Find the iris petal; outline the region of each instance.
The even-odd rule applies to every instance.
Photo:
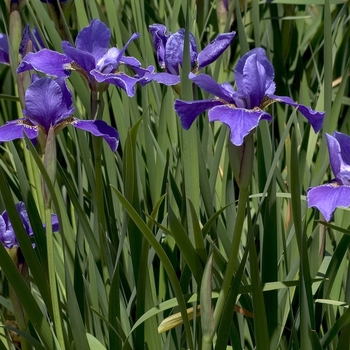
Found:
[[[95,136],[99,136],[103,137],[110,147],[113,152],[117,149],[119,141],[119,134],[116,129],[110,126],[105,122],[101,120],[85,120],[75,119],[71,124],[75,127],[79,129],[84,130],[89,132]]]
[[[24,132],[25,132],[29,139],[33,139],[37,137],[39,132],[37,127],[28,125],[23,123],[24,119],[18,119],[20,120],[16,120],[8,122],[0,127],[0,142],[5,142],[12,141],[16,139],[19,139],[24,138]]]
[[[335,132],[334,131],[333,136],[338,142],[340,146],[341,152],[341,157],[344,163],[348,166],[350,165],[350,136],[339,132]]]
[[[127,65],[133,68],[141,67],[141,64],[136,58],[127,56],[123,56],[120,60],[120,63],[123,64]]]
[[[274,77],[274,69],[272,65],[266,56],[265,50],[261,48],[256,48],[251,50],[239,59],[235,68],[234,73],[235,80],[237,87],[238,91],[244,91],[245,89],[244,72],[247,61],[251,56],[255,56],[257,61],[263,66],[265,73],[265,94],[273,94],[275,90]],[[251,79],[255,79],[254,75]]]
[[[227,84],[225,83],[221,85],[216,82],[213,78],[208,75],[204,74],[200,74],[196,75],[197,74],[190,73],[189,75],[189,79],[191,80],[198,86],[204,90],[221,99],[222,99],[228,103],[234,103],[232,91],[231,89],[227,89]]]
[[[68,106],[70,100],[67,100],[69,92],[61,89],[61,84],[66,84],[60,80],[60,85],[56,81],[49,78],[41,78],[32,83],[27,90],[25,96],[25,110],[23,110],[24,115],[35,125],[41,125],[47,132],[52,124],[53,127],[63,119],[72,114],[74,110],[72,106]]]
[[[0,241],[1,241],[3,245],[7,247],[6,240],[6,225],[4,220],[1,214],[0,216]]]
[[[340,145],[336,138],[326,133],[327,142],[329,154],[330,161],[332,170],[335,176],[337,178],[337,174],[341,171],[342,162]]]
[[[126,49],[131,42],[140,37],[140,34],[138,33],[134,33],[127,42],[122,49],[121,49],[117,58],[117,61],[121,60],[122,56],[123,57],[126,50]]]
[[[166,28],[164,25],[160,24],[154,24],[149,26],[150,32],[152,36],[153,40],[154,47],[157,55],[157,59],[159,64],[161,68],[165,69],[165,48],[168,37],[166,34]]]
[[[171,35],[168,39],[166,43],[165,52],[165,65],[168,72],[175,75],[179,75],[179,66],[182,66],[184,47],[185,32],[184,29],[180,29],[177,33]],[[190,42],[190,57],[191,67],[193,67],[197,58],[197,48],[195,40],[193,34],[189,33],[190,37],[189,36]]]
[[[104,82],[113,84],[121,88],[126,91],[126,92],[129,97],[133,97],[134,96],[136,91],[135,86],[135,85],[138,81],[137,79],[133,78],[122,72],[105,74],[102,73],[97,70],[92,70],[91,73],[99,83]]]
[[[210,100],[192,101],[188,101],[176,100],[174,106],[175,111],[176,111],[180,118],[181,125],[185,130],[189,129],[192,124],[197,117],[202,113],[207,110],[216,106],[224,104],[220,100],[211,99]]]
[[[56,121],[56,124],[60,122],[60,121],[68,116],[70,116],[74,111],[72,99],[72,95],[70,91],[67,86],[66,80],[62,78],[58,78],[54,80],[60,87],[62,94],[62,102],[60,114]]]
[[[229,33],[219,34],[214,40],[201,51],[198,55],[198,67],[199,69],[203,68],[207,66],[213,62],[225,51],[232,41],[236,34],[234,31]]]
[[[23,59],[17,69],[17,74],[29,70],[34,69],[38,71],[52,76],[59,77],[66,77],[70,75],[70,71],[65,68],[71,63],[72,63],[72,59],[64,55],[57,52],[46,49],[43,49],[35,53],[28,53]]]
[[[252,108],[260,106],[261,102],[263,98],[266,94],[266,89],[267,79],[265,67],[261,64],[259,60],[257,55],[252,55],[247,58],[244,66],[243,73],[243,88],[238,91],[246,95],[248,104],[247,108]]]
[[[298,109],[305,117],[311,125],[316,133],[317,132],[322,128],[323,121],[325,114],[325,112],[319,112],[312,109],[311,108],[301,104],[299,104],[293,101],[290,97],[284,96],[268,95],[268,97],[276,101],[282,102],[286,104],[290,105],[294,107],[298,107]]]
[[[350,206],[350,186],[338,186],[332,183],[310,188],[307,193],[307,197],[308,207],[315,207],[321,212],[324,217],[326,221],[330,221],[333,213],[336,208],[341,207],[346,207]]]
[[[222,106],[218,106],[211,109],[208,114],[210,122],[219,121],[227,125],[230,129],[230,140],[234,145],[239,146],[243,144],[244,137],[248,135],[251,131],[257,127],[261,119],[272,120],[271,116],[262,110],[257,108],[253,110],[249,110],[240,108],[232,108],[226,104]]]
[[[73,47],[69,42],[65,41],[62,42],[62,47],[65,54],[69,57],[71,61],[76,63],[84,70],[89,73],[92,69],[94,69],[96,65],[94,56],[93,55],[89,53]]]
[[[179,83],[180,83],[180,78],[179,76],[170,74],[165,72],[160,72],[162,73],[148,73],[144,74],[142,78],[138,81],[141,86],[143,86],[147,84],[152,81],[155,81],[162,84],[169,86],[175,85]]]
[[[93,19],[88,26],[82,29],[78,34],[75,43],[76,48],[79,50],[92,55],[96,61],[105,54],[110,43],[111,31],[104,23],[97,19]]]
[[[9,219],[6,209],[0,216],[0,241],[6,248],[10,249],[14,246],[18,246],[19,244],[14,231],[11,223]],[[23,202],[18,202],[15,206],[23,225],[26,232],[31,238],[33,236],[33,232],[25,205]],[[52,228],[53,232],[59,231],[59,226],[57,216],[54,214],[51,215],[52,221]]]

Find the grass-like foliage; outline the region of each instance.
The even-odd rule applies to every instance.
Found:
[[[348,349],[350,345],[350,282],[349,277],[350,213],[350,143],[344,135],[350,135],[350,2],[343,0],[276,0],[272,1],[214,0],[68,0],[64,1],[0,0],[0,215],[0,344],[1,349],[179,349]],[[162,64],[162,37],[181,39],[184,47],[171,53],[182,63],[167,58]],[[105,38],[103,31],[110,32],[110,56],[102,56]],[[81,34],[91,23],[100,27],[95,37]],[[316,128],[312,118],[322,118],[325,110],[322,129]],[[309,199],[308,189],[324,185]],[[158,51],[154,48],[155,34],[160,35]],[[46,65],[35,59],[45,52]],[[192,58],[194,40],[199,54]],[[235,31],[233,38],[218,35]],[[26,41],[21,38],[28,23]]]

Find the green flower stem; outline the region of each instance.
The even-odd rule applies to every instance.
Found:
[[[236,223],[235,226],[233,237],[231,245],[230,254],[225,273],[223,282],[214,312],[214,331],[217,329],[220,319],[225,303],[236,266],[242,231],[245,218],[246,207],[249,196],[248,187],[240,190]]]
[[[29,182],[33,189],[32,194],[35,202],[38,208],[41,217],[43,220],[44,214],[44,207],[41,183],[40,173],[30,152],[26,147],[24,143],[24,153],[25,161],[29,179]]]
[[[252,133],[246,137],[242,146],[235,146],[230,143],[229,146],[229,151],[231,166],[240,189],[239,196],[237,215],[233,237],[231,245],[230,253],[222,285],[214,312],[214,325],[212,337],[213,338],[221,318],[224,307],[226,301],[238,258],[239,247],[245,218],[246,209],[249,197],[249,190],[248,190],[252,175],[254,155],[254,139]]]
[[[98,137],[94,137],[93,140],[94,162],[95,172],[95,195],[96,199],[95,203],[95,207],[97,215],[99,228],[98,230],[100,231],[101,225],[105,228],[105,215],[104,211],[103,188],[102,165],[101,156],[102,158],[102,138]]]
[[[104,93],[100,92],[91,91],[90,98],[90,119],[93,120],[97,120],[102,119],[102,117],[104,106],[103,94]]]
[[[98,233],[100,245],[100,254],[102,266],[103,278],[106,286],[107,281],[109,277],[103,251],[103,238],[104,232],[106,225],[104,205],[103,188],[102,161],[102,143],[103,141],[101,137],[93,137],[94,166],[95,170],[95,202],[94,200],[95,207],[94,209],[95,213],[96,223],[95,227]],[[102,119],[104,105],[102,93],[97,93],[92,91],[90,98],[90,119]]]
[[[49,282],[53,311],[53,320],[56,332],[57,339],[61,349],[65,349],[64,339],[59,304],[57,288],[56,279],[55,265],[54,250],[54,240],[52,228],[51,211],[48,207],[45,210],[46,235],[47,241],[47,254],[48,262]]]

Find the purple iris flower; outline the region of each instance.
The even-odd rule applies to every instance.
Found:
[[[335,177],[332,181],[326,184],[309,189],[307,193],[307,199],[308,207],[316,207],[322,214],[327,222],[331,220],[332,214],[337,207],[346,207],[350,206],[350,136],[339,132],[334,132],[332,136],[326,133],[330,161],[331,167]]]
[[[6,248],[10,249],[15,246],[19,247],[19,244],[14,231],[6,210],[0,216],[0,241]],[[20,202],[16,204],[16,208],[21,220],[24,227],[29,237],[33,237],[34,235],[25,206],[24,202]],[[51,215],[52,223],[52,231],[54,232],[59,231],[59,224],[57,216],[54,214]]]
[[[267,58],[265,52],[262,48],[256,48],[244,55],[238,62],[234,72],[237,89],[235,92],[231,84],[227,83],[219,84],[209,76],[204,74],[197,75],[190,73],[189,78],[202,89],[212,94],[217,97],[211,99],[195,101],[188,101],[176,100],[174,107],[180,118],[182,127],[188,129],[199,115],[208,109],[209,122],[220,121],[225,124],[230,128],[230,139],[232,143],[238,146],[242,145],[245,136],[247,135],[258,126],[260,120],[271,120],[272,116],[263,110],[268,105],[278,101],[296,107],[306,118],[310,123],[315,131],[318,132],[322,126],[324,116],[324,112],[317,112],[306,106],[295,103],[290,97],[274,96],[275,89],[274,76],[274,68]]]
[[[131,67],[137,72],[142,71],[141,64],[138,60],[133,57],[129,57],[124,55],[126,49],[130,42],[139,37],[138,33],[133,34],[126,44],[121,50],[116,47],[108,49],[110,41],[111,33],[110,29],[103,23],[97,19],[91,21],[90,25],[82,29],[77,36],[74,47],[67,41],[62,41],[63,54],[51,50],[45,49],[41,50],[36,53],[29,53],[23,59],[17,70],[18,73],[28,70],[33,69],[55,77],[68,77],[73,69],[77,71],[87,80],[91,91],[105,90],[108,82],[125,90],[129,97],[134,96],[135,92],[135,85],[138,80],[118,70],[119,65],[123,64]]]
[[[159,24],[154,24],[149,26],[157,56],[158,63],[162,69],[167,72],[155,73],[153,65],[147,68],[148,72],[143,75],[139,82],[141,85],[145,85],[153,80],[166,85],[175,85],[180,82],[179,69],[182,65],[183,53],[184,49],[185,31],[183,28],[179,29],[177,33],[166,35],[166,26]],[[207,66],[216,60],[226,49],[228,47],[235,36],[236,32],[232,32],[228,33],[220,34],[200,52],[198,54],[195,37],[189,32],[190,53],[191,69],[197,71]]]
[[[24,118],[7,122],[6,124],[0,127],[0,142],[5,142],[24,137],[24,131],[30,139],[34,139],[43,134],[45,139],[51,126],[54,128],[56,133],[69,124],[75,127],[89,132],[95,136],[102,136],[114,152],[118,146],[119,134],[115,129],[102,120],[82,120],[72,117],[74,110],[72,103],[72,96],[67,87],[65,79],[61,77],[54,80],[48,77],[40,78],[36,75],[33,75],[31,84],[27,90],[25,96],[25,109],[23,110]]]

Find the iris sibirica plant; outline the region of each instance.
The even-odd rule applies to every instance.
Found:
[[[185,32],[183,28],[179,29],[176,33],[167,35],[165,26],[160,24],[154,24],[149,27],[153,39],[154,47],[156,51],[157,59],[159,66],[166,72],[155,73],[153,66],[148,67],[148,72],[143,75],[139,82],[142,86],[152,81],[167,85],[177,85],[180,81],[179,70],[182,66],[183,54],[184,50]],[[236,32],[220,34],[200,52],[198,53],[196,41],[192,33],[189,33],[190,61],[192,70],[197,71],[207,66],[215,61],[227,48],[235,37]]]
[[[324,116],[324,112],[318,112],[311,109],[311,108],[295,102],[289,97],[273,95],[275,91],[274,74],[274,68],[267,58],[265,52],[262,48],[257,48],[250,51],[239,60],[235,69],[234,73],[237,90],[233,89],[232,85],[226,82],[222,84],[218,83],[208,75],[204,74],[197,75],[190,72],[189,78],[197,85],[204,90],[212,94],[217,97],[211,99],[195,101],[188,101],[176,100],[174,107],[180,118],[182,127],[188,129],[199,115],[208,109],[209,122],[220,121],[225,124],[230,128],[230,139],[233,144],[237,146],[242,145],[245,137],[258,126],[260,120],[272,120],[271,115],[264,111],[264,108],[275,102],[281,102],[296,107],[306,118],[310,123],[316,133],[321,129]]]
[[[6,248],[10,249],[14,247],[18,247],[19,244],[14,231],[6,210],[0,215],[0,241]],[[28,216],[25,205],[22,201],[16,204],[16,208],[21,220],[26,232],[31,239],[34,235]],[[52,230],[54,232],[59,231],[59,224],[58,219],[56,215],[52,214],[51,216]]]
[[[55,77],[68,77],[74,69],[85,78],[89,86],[92,91],[104,91],[110,83],[122,88],[131,98],[135,93],[135,85],[138,80],[117,69],[121,65],[128,65],[136,71],[142,70],[140,62],[135,57],[129,57],[124,55],[126,49],[130,42],[139,37],[139,33],[134,33],[123,48],[121,50],[116,47],[108,49],[110,41],[111,33],[110,29],[102,22],[97,19],[93,19],[90,24],[79,32],[76,39],[74,48],[68,41],[62,41],[63,54],[51,50],[45,49],[41,50],[36,53],[29,53],[23,59],[17,70],[18,73],[32,69],[36,70]]]
[[[33,75],[31,84],[27,90],[25,96],[25,109],[23,110],[24,118],[7,122],[6,124],[0,127],[0,142],[11,141],[15,139],[23,138],[25,132],[29,139],[35,139],[38,137],[39,141],[44,145],[50,127],[54,128],[56,134],[67,125],[71,125],[78,129],[81,129],[89,132],[95,136],[100,136],[104,138],[112,150],[115,151],[118,145],[119,137],[118,132],[112,127],[102,120],[82,120],[72,117],[74,110],[71,93],[67,87],[65,79],[61,78],[52,79],[47,77],[40,78],[36,75]]]
[[[322,214],[327,222],[331,220],[332,214],[337,207],[346,207],[350,206],[350,136],[339,132],[334,132],[333,135],[326,134],[328,148],[331,167],[335,177],[332,181],[326,184],[308,189],[307,196],[308,207],[316,207]]]

